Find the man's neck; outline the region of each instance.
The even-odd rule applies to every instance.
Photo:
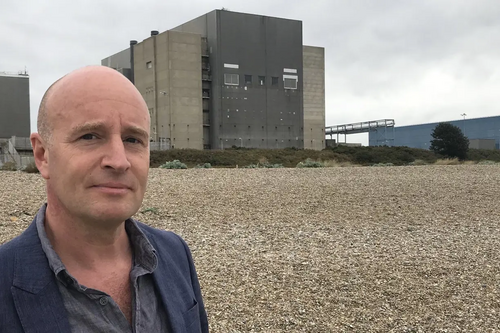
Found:
[[[97,223],[92,223],[88,221],[81,221],[76,218],[67,216],[63,211],[59,210],[55,211],[48,205],[45,217],[45,229],[48,237],[54,250],[59,256],[70,273],[73,267],[78,267],[78,270],[82,270],[98,272],[104,268],[107,270],[115,266],[128,265],[131,261],[132,257],[132,253],[127,233],[126,232],[124,222],[113,226],[100,227],[96,227]]]

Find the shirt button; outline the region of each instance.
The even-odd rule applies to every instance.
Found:
[[[99,301],[99,303],[103,306],[107,305],[108,301],[108,297],[101,297]]]

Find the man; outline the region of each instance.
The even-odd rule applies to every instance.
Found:
[[[23,234],[0,247],[0,333],[33,332],[208,332],[208,324],[198,280],[189,249],[180,237],[172,233],[154,229],[131,219],[141,205],[146,188],[149,165],[149,138],[150,120],[147,106],[139,92],[123,75],[107,67],[91,66],[70,73],[51,86],[42,100],[38,118],[38,132],[30,135],[36,164],[46,182],[47,202],[38,212],[33,222]]]

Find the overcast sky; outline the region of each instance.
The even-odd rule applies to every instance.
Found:
[[[212,10],[225,7],[230,10],[299,20],[303,21],[303,44],[324,47],[326,55],[326,125],[333,125],[386,118],[395,119],[397,125],[404,125],[460,119],[460,114],[466,113],[468,118],[500,115],[500,0],[313,0],[221,1],[88,0],[74,1],[0,0],[0,71],[18,72],[26,67],[30,76],[32,130],[36,131],[36,117],[41,97],[50,84],[68,72],[83,66],[100,63],[101,59],[128,47],[130,39],[143,40],[149,36],[151,30],[166,30]],[[347,141],[367,143],[366,135],[348,136]]]

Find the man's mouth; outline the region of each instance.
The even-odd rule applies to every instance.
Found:
[[[100,191],[104,193],[117,195],[124,194],[131,190],[131,187],[125,184],[116,182],[106,182],[108,183],[103,183],[93,186],[93,188],[95,188]]]

